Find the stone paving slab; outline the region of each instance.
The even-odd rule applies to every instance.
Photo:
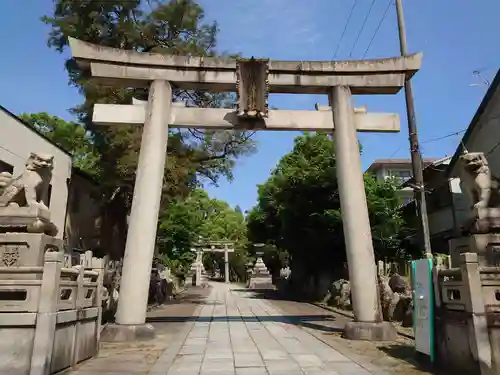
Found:
[[[360,365],[294,324],[268,301],[257,298],[254,293],[237,291],[238,286],[219,283],[211,283],[212,289],[203,306],[198,310],[196,319],[186,328],[183,340],[166,350],[149,375],[203,375],[207,374],[230,375],[357,375],[383,374],[382,370],[373,372]]]
[[[394,342],[376,342],[352,341],[341,338],[342,330],[346,323],[353,320],[343,314],[338,314],[312,304],[282,299],[278,293],[266,293],[267,301],[283,315],[295,321],[296,325],[301,326],[304,336],[300,339],[307,344],[308,339],[313,336],[338,352],[338,358],[333,358],[330,350],[325,350],[322,356],[323,361],[345,362],[347,358],[375,375],[398,375],[402,374],[409,375],[429,375],[435,373],[430,369],[424,368],[416,361],[414,353],[414,342],[405,337],[400,337]],[[357,368],[350,371],[360,370]]]
[[[163,373],[164,366],[169,366],[168,355],[173,359],[177,356],[182,345],[194,322],[186,322],[202,308],[204,298],[209,295],[210,290],[201,288],[190,288],[177,299],[148,313],[148,318],[152,319],[156,331],[157,337],[153,340],[142,342],[116,343],[101,343],[99,355],[95,358],[91,359],[80,364],[74,369],[64,372],[65,375],[123,375],[127,374],[134,375],[149,375],[156,368],[161,368]],[[203,354],[205,350],[206,339],[203,344],[203,350],[198,354]]]
[[[115,375],[119,374],[142,375],[304,375],[388,375],[384,370],[364,360],[358,355],[350,353],[342,344],[328,343],[311,328],[320,324],[328,324],[328,320],[323,316],[301,311],[308,304],[297,304],[297,314],[290,314],[287,310],[277,306],[275,301],[266,300],[254,292],[241,291],[241,287],[220,283],[210,283],[212,289],[188,308],[189,302],[167,306],[165,311],[155,311],[149,314],[159,329],[160,334],[156,341],[147,343],[136,343],[102,350],[98,358],[87,362],[70,375]]]

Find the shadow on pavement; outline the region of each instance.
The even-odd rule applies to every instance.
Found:
[[[392,342],[376,342],[354,341],[344,339],[337,333],[343,333],[345,324],[353,319],[350,315],[334,312],[323,314],[326,310],[319,306],[310,304],[310,300],[292,295],[286,291],[274,290],[253,290],[241,288],[231,290],[235,292],[246,293],[245,298],[251,298],[271,300],[274,305],[284,312],[284,319],[289,319],[297,318],[298,320],[295,324],[318,332],[316,337],[336,346],[345,347],[347,352],[351,351],[380,365],[383,363],[384,368],[390,369],[389,373],[393,374],[418,375],[449,375],[442,370],[439,371],[431,365],[416,359],[414,341],[406,338]]]
[[[164,301],[161,305],[155,304],[151,304],[147,307],[156,309],[166,307],[171,305],[184,304],[190,304],[199,305],[212,304],[205,301],[210,292],[211,288],[210,286],[201,287],[199,286],[188,286],[186,290],[183,292],[174,296],[171,300]]]
[[[208,317],[182,316],[174,316],[152,317],[148,318],[146,322],[153,323],[159,323],[188,322],[192,321],[201,322],[231,322],[242,321],[247,323],[252,322],[275,322],[292,324],[326,332],[341,332],[338,328],[315,324],[312,322],[322,322],[335,320],[335,318],[330,315],[306,315],[308,316],[295,315],[271,316],[268,315],[264,316],[230,316]]]
[[[251,296],[245,296],[248,298],[260,299],[275,300],[291,301],[296,302],[311,302],[311,300],[294,296],[293,297],[288,293],[283,292],[279,290],[259,290],[242,288],[240,289],[232,289],[233,292],[247,293],[251,293]]]

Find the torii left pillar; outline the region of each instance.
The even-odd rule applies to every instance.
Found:
[[[380,310],[378,283],[375,267],[375,262],[371,232],[358,141],[353,119],[354,115],[350,88],[345,86],[336,86],[331,89],[330,100],[335,126],[334,134],[337,177],[339,188],[344,237],[345,239],[354,314],[354,321],[346,324],[344,331],[346,338],[374,341],[393,341],[396,337],[396,331],[390,322],[383,322]]]
[[[138,339],[145,339],[154,337],[154,328],[150,325],[145,323],[149,290],[152,261],[154,253],[157,226],[162,190],[168,138],[168,125],[172,100],[172,91],[170,83],[164,80],[156,80],[151,83],[148,100],[146,117],[143,130],[127,237],[116,318],[116,324],[107,326],[101,337],[103,341],[128,341]]]

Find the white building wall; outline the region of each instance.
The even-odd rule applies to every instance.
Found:
[[[485,152],[492,174],[500,178],[500,89],[497,90],[490,100],[486,108],[472,132],[466,141],[466,147],[469,152]],[[458,161],[453,167],[451,175],[455,177],[450,180],[450,187],[453,194],[453,199],[457,224],[459,227],[464,224],[468,217],[471,203],[467,195],[462,192],[460,185],[460,179],[456,177],[459,175],[459,165]]]
[[[497,142],[500,142],[500,89],[498,89],[489,103],[486,110],[481,117],[473,132],[467,141],[467,145],[466,146],[469,152],[481,152],[488,153],[487,158],[492,172],[495,176],[500,177],[500,147]],[[490,154],[489,152],[496,146],[496,148]]]
[[[15,118],[1,109],[0,110],[0,160],[14,167],[14,176],[21,174],[24,170],[26,161],[29,156],[30,152],[37,152],[50,154],[54,156],[54,165],[53,174],[51,182],[52,188],[50,203],[51,218],[53,222],[59,230],[57,237],[63,238],[68,192],[67,180],[71,178],[71,156],[66,153]]]
[[[471,203],[466,194],[462,193],[460,185],[460,178],[451,178],[450,181],[450,189],[452,193],[453,204],[456,223],[458,229],[466,223],[469,218],[470,212],[470,207]]]
[[[500,145],[497,144],[500,142],[500,89],[499,87],[490,100],[484,112],[475,126],[472,132],[466,141],[466,147],[469,152],[484,152],[488,160],[492,172],[495,176],[500,177]],[[451,174],[456,177],[459,172],[458,161],[454,166]]]

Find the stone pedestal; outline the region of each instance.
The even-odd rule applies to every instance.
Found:
[[[206,271],[203,270],[201,273],[200,282],[201,285],[207,284],[209,280],[209,278],[206,272]]]
[[[52,236],[56,236],[58,232],[57,228],[50,220],[50,212],[35,206],[27,207],[8,206],[6,207],[0,207],[0,233],[9,233],[13,232],[30,233],[40,233]]]
[[[377,341],[395,341],[397,338],[397,332],[395,328],[392,323],[383,321],[381,322],[365,322],[353,321],[346,324],[344,328],[344,337],[348,339],[354,340]]]
[[[472,218],[464,229],[468,232],[474,234],[485,234],[495,232],[500,232],[500,208],[492,207],[486,208],[474,208],[471,213],[472,214]]]
[[[150,324],[131,325],[113,324],[109,324],[104,327],[101,333],[100,339],[104,342],[123,342],[142,341],[149,340],[155,338],[155,332],[154,327]]]
[[[44,257],[46,252],[63,252],[63,240],[39,233],[0,233],[0,265],[4,267],[41,267],[44,263]],[[25,278],[41,279],[42,275],[40,273],[18,274],[12,274],[2,273],[0,276],[1,279],[27,279]]]
[[[259,257],[256,262],[249,279],[248,284],[248,289],[257,289],[265,290],[274,289],[274,285],[272,283],[272,278],[263,261],[261,257]]]
[[[487,233],[483,234],[472,234],[467,236],[451,239],[449,241],[449,251],[451,258],[451,267],[459,267],[461,263],[461,254],[466,253],[475,253],[478,257],[478,262],[480,266],[500,266],[500,233]]]

